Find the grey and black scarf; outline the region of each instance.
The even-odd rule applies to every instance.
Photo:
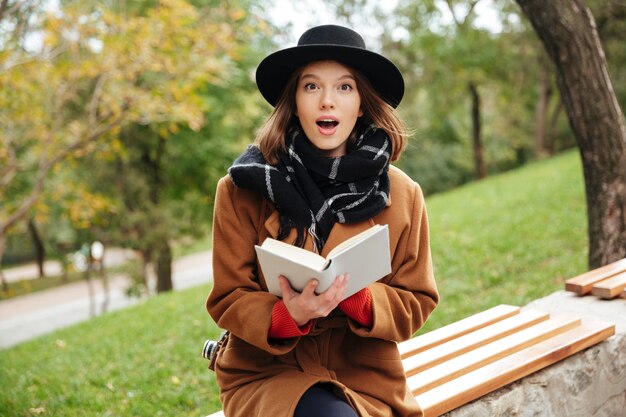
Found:
[[[273,203],[280,214],[279,239],[284,239],[293,227],[297,227],[298,235],[295,244],[303,247],[307,230],[314,239],[318,250],[322,249],[335,222],[346,223],[361,221],[373,217],[386,206],[389,196],[389,182],[388,173],[391,151],[391,141],[384,131],[371,125],[358,139],[350,151],[342,157],[332,158],[321,156],[301,131],[296,130],[286,139],[287,152],[280,155],[280,162],[274,166],[267,163],[257,147],[250,145],[243,154],[238,157],[228,171],[235,184],[239,187],[256,191]]]

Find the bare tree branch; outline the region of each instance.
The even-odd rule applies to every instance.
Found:
[[[0,23],[5,17],[14,16],[16,20],[15,26],[12,32],[15,39],[20,39],[25,32],[25,30],[29,23],[29,18],[33,12],[41,2],[41,0],[28,0],[16,1],[10,6],[8,0],[1,0],[0,7]]]
[[[464,23],[466,22],[469,17],[472,13],[474,9],[479,2],[481,0],[475,0],[470,3],[468,11],[464,19]]]
[[[7,8],[8,4],[8,0],[2,0],[2,1],[0,4],[0,21],[1,21]]]
[[[1,22],[4,17],[7,17],[14,14],[20,7],[28,1],[29,0],[23,1],[16,1],[14,4],[10,5],[8,0],[3,0],[0,4],[0,20]]]
[[[452,15],[454,20],[457,27],[461,27],[466,25],[474,9],[480,0],[474,0],[469,3],[469,7],[463,19],[460,19],[457,15],[451,0],[445,0]]]
[[[451,0],[446,0],[446,4],[447,4],[450,11],[457,27],[461,26],[461,23],[459,19],[456,14],[454,7]]]
[[[12,180],[16,175],[19,169],[19,165],[16,156],[15,151],[10,144],[6,144],[7,151],[9,160],[4,172],[2,173],[2,177],[0,180],[0,187],[3,188],[7,186]]]
[[[6,72],[15,68],[19,66],[39,61],[40,62],[44,62],[51,61],[59,55],[67,50],[67,45],[63,43],[52,50],[48,52],[44,51],[44,53],[39,55],[25,55],[17,59],[12,60],[7,60],[4,64],[0,66],[0,72]]]
[[[97,116],[98,104],[100,100],[102,93],[104,85],[108,77],[105,73],[99,74],[99,76],[91,98],[89,103],[87,107],[87,113],[90,121],[94,121],[97,120]]]
[[[125,108],[116,119],[102,124],[94,129],[91,134],[83,138],[79,138],[74,143],[63,149],[47,161],[41,161],[39,167],[36,181],[30,194],[10,216],[0,224],[0,235],[15,223],[23,218],[36,202],[43,190],[44,184],[50,170],[58,163],[72,154],[94,142],[115,127],[120,125],[124,116]]]

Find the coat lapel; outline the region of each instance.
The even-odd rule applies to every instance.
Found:
[[[278,210],[273,210],[269,217],[265,220],[264,226],[269,237],[276,239],[277,238],[280,224],[280,218]]]
[[[331,250],[338,245],[349,238],[361,232],[362,232],[375,225],[373,218],[371,218],[364,221],[355,223],[335,223],[330,233],[326,243],[321,253],[324,258]],[[389,196],[387,201],[386,208],[391,207],[391,196]]]
[[[266,220],[264,224],[265,229],[268,236],[274,239],[277,239],[280,227],[280,216],[278,210],[273,210],[269,217]],[[293,227],[289,234],[283,241],[291,244],[296,240],[297,236],[297,230]],[[314,251],[311,237],[307,235],[305,243],[303,248],[310,251]]]

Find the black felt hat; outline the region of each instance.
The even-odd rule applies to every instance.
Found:
[[[297,46],[277,51],[266,57],[259,65],[256,72],[256,80],[258,88],[263,96],[272,106],[276,105],[291,74],[299,68],[311,62],[322,60],[334,60],[359,71],[368,78],[374,88],[384,100],[394,107],[398,106],[404,94],[404,80],[399,70],[390,60],[379,54],[366,49],[364,40],[357,32],[345,27],[334,25],[325,25],[312,28],[303,33],[298,42]]]

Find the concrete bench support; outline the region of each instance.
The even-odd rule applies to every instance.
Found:
[[[605,320],[615,323],[615,335],[589,348],[457,408],[443,415],[447,417],[490,417],[505,416],[528,417],[532,416],[553,417],[622,417],[626,408],[626,299],[602,300],[595,297],[581,297],[569,291],[560,291],[529,303],[523,310],[539,310],[554,314],[575,314],[583,320]]]

